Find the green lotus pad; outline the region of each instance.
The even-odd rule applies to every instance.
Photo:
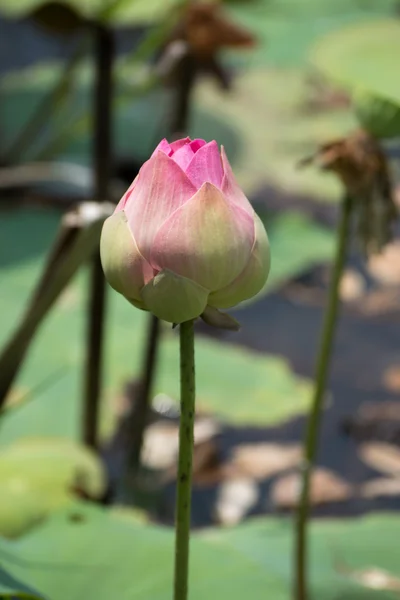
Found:
[[[0,568],[0,598],[3,600],[45,600],[43,596],[18,579],[16,579],[8,572],[2,568]]]
[[[0,452],[0,487],[2,491],[0,497],[0,536],[13,537],[20,535],[43,519],[56,508],[70,503],[73,497],[75,488],[93,498],[101,496],[105,489],[105,475],[100,461],[92,452],[68,439],[55,439],[26,438],[15,443]]]
[[[110,22],[114,25],[133,25],[138,23],[143,24],[150,23],[157,20],[169,10],[178,4],[180,0],[148,0],[144,2],[141,0],[63,0],[59,3],[69,6],[75,12],[84,18],[97,19]],[[11,18],[23,18],[29,15],[37,9],[49,3],[47,0],[2,0],[0,8],[0,13]]]
[[[400,105],[400,80],[398,76],[398,63],[397,58],[400,52],[400,23],[397,18],[388,19],[353,25],[340,29],[320,39],[310,51],[310,61],[326,76],[353,90],[360,88],[370,93]]]
[[[154,525],[144,525],[94,507],[79,504],[55,514],[29,535],[16,541],[0,541],[0,552],[4,566],[15,576],[27,579],[52,600],[67,600],[89,596],[98,600],[120,599],[164,600],[172,588],[174,534],[172,530]],[[241,600],[250,593],[251,600],[264,600],[266,592],[275,600],[289,600],[291,596],[291,568],[293,523],[291,519],[259,518],[232,529],[212,529],[192,535],[191,552],[190,595],[192,600],[226,597],[232,600]],[[336,564],[345,565],[349,569],[359,570],[374,567],[386,570],[394,576],[399,575],[397,552],[400,529],[400,520],[395,516],[377,516],[348,520],[316,521],[311,526],[311,596],[320,600],[336,600],[340,598],[351,600],[378,600],[392,597],[377,590],[367,590],[336,572]]]

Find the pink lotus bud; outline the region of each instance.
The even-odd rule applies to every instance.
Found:
[[[268,238],[263,225],[235,180],[223,148],[219,149],[215,141],[207,143],[203,140],[186,138],[170,143],[163,139],[120,201],[113,215],[105,221],[101,239],[101,258],[104,271],[109,284],[137,307],[144,309],[169,322],[180,323],[200,316],[208,306],[218,309],[231,307],[255,295],[266,282],[270,264],[270,256]]]

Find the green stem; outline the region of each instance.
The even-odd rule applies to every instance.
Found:
[[[90,265],[90,284],[87,311],[87,332],[82,427],[82,439],[85,445],[95,450],[98,450],[99,436],[98,428],[103,368],[104,335],[106,312],[106,284],[101,264],[99,247],[97,248]],[[96,79],[93,92],[94,116],[93,154],[95,184],[94,194],[97,201],[107,201],[109,197],[110,180],[112,157],[112,116],[113,82],[114,36],[112,31],[100,25],[93,25],[93,30],[95,45],[95,67]]]
[[[328,303],[325,315],[317,362],[314,395],[308,421],[304,445],[304,464],[302,474],[301,494],[297,514],[295,549],[295,580],[294,599],[299,600],[307,600],[308,596],[307,583],[307,525],[309,514],[310,496],[310,480],[313,467],[315,462],[322,407],[337,320],[339,304],[339,286],[345,261],[352,203],[350,198],[346,195],[342,204],[340,221],[337,233],[337,246],[329,292]]]
[[[179,451],[177,485],[176,512],[175,576],[174,591],[174,600],[187,600],[188,586],[189,548],[191,501],[192,462],[194,435],[195,398],[194,336],[193,321],[188,321],[180,325],[180,365],[181,387],[181,409],[179,439]]]

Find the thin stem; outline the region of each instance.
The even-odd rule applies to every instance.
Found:
[[[307,583],[307,540],[307,526],[309,514],[310,494],[310,479],[316,456],[318,437],[321,418],[321,412],[326,384],[338,314],[339,302],[339,286],[345,261],[348,238],[351,209],[351,200],[347,195],[342,202],[340,221],[337,233],[337,246],[329,292],[328,303],[325,315],[317,362],[314,395],[308,421],[304,445],[304,464],[302,474],[302,480],[300,500],[297,513],[295,553],[295,580],[294,599],[299,600],[307,600],[308,596]]]
[[[94,130],[93,149],[95,176],[95,200],[108,200],[111,165],[112,105],[112,70],[114,51],[114,42],[112,32],[99,25],[94,25],[95,40],[96,82],[94,88]],[[90,286],[88,308],[87,350],[85,376],[83,426],[83,441],[87,446],[96,449],[98,445],[98,428],[99,402],[101,386],[102,370],[104,326],[106,306],[106,294],[105,281],[101,265],[98,248],[91,264]]]
[[[106,308],[106,293],[105,286],[102,280],[103,272],[98,252],[97,250],[90,266],[89,300],[87,312],[89,318],[87,325],[87,352],[86,361],[83,418],[83,442],[89,447],[93,449],[98,449],[98,430],[100,395],[102,374],[103,344],[104,328],[104,319]]]
[[[101,225],[100,221],[84,228],[70,222],[71,213],[67,213],[63,218],[55,244],[51,250],[42,273],[23,316],[16,329],[0,352],[0,410],[6,401],[8,393],[15,379],[38,329],[59,296],[69,283],[81,265],[93,254],[93,250],[99,243]]]
[[[190,102],[195,81],[196,75],[196,63],[191,53],[188,53],[182,57],[176,74],[177,82],[175,93],[176,93],[173,113],[171,116],[171,125],[170,127],[173,137],[178,138],[186,134],[188,127],[190,112]]]
[[[194,435],[195,398],[194,332],[193,321],[188,321],[180,325],[180,346],[181,408],[179,438],[179,452],[177,481],[176,516],[175,574],[174,585],[174,600],[187,600],[188,590],[189,545],[190,527],[192,470],[192,462]]]

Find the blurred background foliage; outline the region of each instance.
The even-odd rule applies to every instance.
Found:
[[[327,91],[328,98],[318,98],[318,76],[313,69],[314,64],[325,74],[334,76],[334,59],[341,83],[346,80],[368,87],[368,76],[384,77],[388,70],[379,68],[378,60],[385,60],[385,48],[394,48],[391,42],[396,36],[396,22],[391,19],[381,22],[376,19],[393,13],[396,3],[390,0],[377,3],[366,0],[335,2],[259,0],[243,3],[237,1],[228,3],[226,10],[256,36],[257,44],[254,51],[244,53],[229,51],[226,60],[236,72],[233,95],[222,95],[211,82],[202,82],[194,107],[195,113],[190,134],[207,136],[211,130],[228,149],[241,182],[256,188],[272,175],[278,184],[292,191],[300,187],[323,198],[337,198],[336,185],[315,173],[297,174],[294,159],[331,136],[342,135],[355,122],[352,114],[334,94]],[[140,161],[146,157],[156,138],[164,133],[162,124],[167,109],[165,91],[159,90],[135,102],[132,94],[138,85],[140,92],[146,72],[140,63],[133,64],[125,53],[116,69],[118,102],[121,107],[118,111],[115,126],[116,156],[134,156]],[[7,147],[23,123],[27,121],[46,92],[55,84],[61,65],[47,62],[8,74],[2,81],[1,94],[4,117],[3,145]],[[51,138],[58,124],[62,127],[52,154],[62,158],[69,157],[85,162],[89,161],[88,146],[90,142],[89,86],[91,69],[90,64],[80,67],[63,100],[64,109],[53,124],[49,123],[43,135]],[[110,14],[121,14],[124,27],[132,26],[143,31],[149,17],[159,18],[160,7],[154,2],[117,2]],[[112,4],[102,2],[72,3],[73,7],[92,19]],[[25,16],[42,3],[10,3],[10,8]],[[46,145],[36,139],[36,152],[46,154]],[[319,39],[325,39],[322,46],[310,51]],[[348,50],[354,60],[341,60]],[[350,44],[357,45],[360,55],[358,59]],[[373,61],[364,59],[366,52],[374,56]],[[334,58],[329,62],[330,44]],[[345,50],[346,31],[349,47]],[[376,86],[382,88],[383,82],[377,81]],[[170,7],[163,3],[166,13]],[[135,130],[134,140],[129,133]],[[30,158],[36,156],[32,148]],[[108,17],[113,24],[115,17]]]

